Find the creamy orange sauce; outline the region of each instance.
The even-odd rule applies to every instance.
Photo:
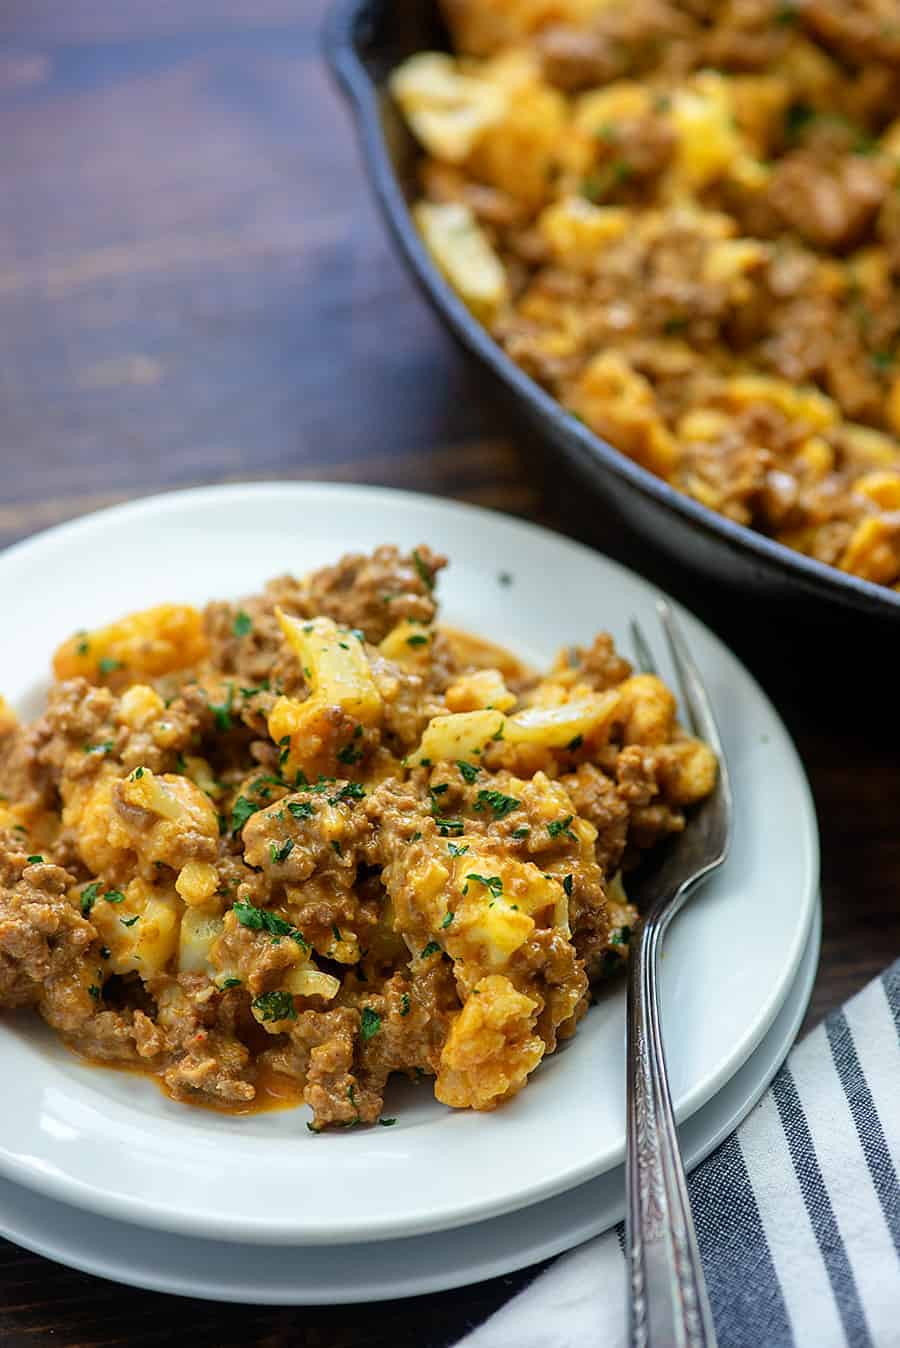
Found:
[[[194,1107],[208,1109],[213,1112],[239,1116],[296,1108],[303,1104],[302,1087],[295,1079],[263,1065],[258,1068],[255,1080],[256,1095],[253,1100],[234,1104],[218,1103],[199,1097],[188,1102]],[[167,1098],[174,1099],[162,1079],[149,1069],[138,1064],[92,1058],[67,1045],[73,1054],[82,1064],[95,1068],[137,1075],[153,1082]],[[177,1103],[186,1103],[183,1099]]]
[[[528,677],[533,673],[528,666],[510,651],[504,647],[463,630],[440,624],[439,630],[448,642],[457,661],[463,667],[468,666],[498,669],[505,679],[514,680]]]

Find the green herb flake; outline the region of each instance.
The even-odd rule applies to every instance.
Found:
[[[300,802],[288,802],[287,807],[290,814],[297,820],[304,820],[313,817],[315,812],[313,803],[306,801]]]
[[[89,654],[90,648],[89,642],[86,640],[81,640],[76,647],[78,656],[85,656]]]
[[[573,820],[573,815],[568,815],[558,820],[552,821],[547,824],[547,832],[551,838],[555,838],[563,836],[577,842],[577,837],[570,827]]]
[[[478,793],[477,800],[473,807],[475,811],[483,811],[486,807],[490,808],[498,819],[503,818],[521,805],[521,801],[496,790],[481,789]]]
[[[124,927],[129,928],[135,925],[138,920],[140,920],[140,916],[139,914],[129,918],[120,918],[120,922]]]
[[[250,903],[238,901],[233,904],[232,910],[241,925],[252,930],[263,930],[276,937],[289,937],[304,948],[309,948],[301,932],[284,919],[267,909],[257,907]]]
[[[400,1016],[404,1017],[408,1015],[410,1011],[410,999],[409,994],[405,992],[401,994],[400,1001]]]
[[[491,741],[502,741],[504,738],[504,724],[502,720],[497,729],[491,737]]]
[[[417,633],[406,638],[406,644],[411,647],[416,648],[427,645],[430,639],[427,635]]]
[[[314,1134],[318,1134],[321,1132],[321,1128],[316,1127],[314,1123],[307,1121],[306,1126],[309,1131]]]
[[[102,959],[109,959],[112,953],[109,947],[104,945],[100,949],[100,955]]]
[[[44,862],[43,856],[39,854],[34,854],[27,857],[27,861],[28,865],[41,864]]]
[[[120,890],[114,889],[109,889],[103,896],[104,900],[109,903],[116,905],[125,901],[125,896]]]
[[[135,769],[131,775],[130,780],[139,780],[143,777],[144,773],[144,769],[141,765]],[[183,763],[183,756],[182,761]]]
[[[250,615],[240,608],[236,615],[232,627],[233,634],[238,638],[242,638],[250,632],[253,624]]]
[[[567,874],[563,880],[563,887],[567,896],[571,898],[573,889],[573,878],[572,874]]]
[[[220,704],[209,703],[209,709],[213,712],[216,729],[221,732],[226,732],[232,729],[233,724],[231,714],[234,695],[234,685],[229,683],[225,702]]]
[[[249,818],[261,808],[254,802],[241,794],[234,804],[231,815],[230,827],[233,835],[237,835],[243,828]]]
[[[480,771],[479,767],[462,760],[457,760],[456,765],[464,779],[469,784],[473,784],[477,778]]]
[[[362,1010],[361,1017],[360,1032],[363,1042],[366,1042],[376,1035],[381,1029],[382,1023],[382,1019],[379,1014],[370,1008],[367,1007]]]
[[[276,1022],[286,1020],[295,1020],[297,1014],[293,999],[289,992],[281,990],[275,990],[260,995],[253,1000],[251,1004],[253,1009],[260,1013],[259,1018],[264,1022]]]
[[[393,1126],[397,1121],[396,1117],[385,1118],[381,1117],[378,1121],[381,1126],[388,1127]]]
[[[240,986],[242,981],[239,977],[229,977],[224,980],[221,985],[221,989],[225,990]]]
[[[412,553],[413,561],[417,572],[422,582],[428,591],[434,590],[434,578],[430,570],[422,558],[418,550],[414,549]]]
[[[448,846],[448,852],[451,856],[458,857],[463,855],[469,851],[469,844],[467,844],[460,846],[449,841]]]
[[[423,949],[421,952],[420,958],[427,958],[434,954],[441,952],[442,948],[438,942],[434,941],[430,941]]]
[[[410,840],[411,843],[420,840],[422,835],[420,830],[415,831]]]
[[[464,829],[464,825],[462,820],[437,817],[435,821],[437,825],[440,837],[459,837],[463,835]]]
[[[476,873],[470,873],[466,875],[466,881],[470,880],[479,883],[489,890],[494,897],[499,897],[503,892],[503,885],[501,876],[488,876],[486,877]]]
[[[531,831],[530,826],[526,825],[513,830],[510,836],[512,839],[521,840],[529,836]]]
[[[113,752],[113,741],[106,741],[98,744],[88,744],[84,745],[83,750],[85,754],[99,753],[104,755]]]
[[[621,946],[629,943],[631,935],[631,931],[630,927],[626,925],[613,931],[610,938],[612,945]]]
[[[451,925],[454,919],[455,914],[449,910],[445,915],[445,916],[441,924],[442,929],[445,929]]]
[[[284,766],[290,753],[290,735],[285,735],[278,741],[278,745],[281,751],[279,755],[279,766]]]
[[[343,855],[343,848],[341,842],[338,840],[332,840],[331,846],[337,856],[342,857]]]
[[[96,1000],[99,1000],[101,996],[101,990],[99,986],[93,984],[88,987],[88,992],[91,997]]]
[[[351,744],[347,744],[336,754],[339,761],[348,765],[353,765],[362,759],[363,755],[361,750]]]
[[[582,747],[584,741],[582,735],[578,734],[568,743],[566,747],[568,751],[573,752]]]
[[[329,797],[329,804],[333,805],[354,800],[363,799],[366,794],[365,789],[360,783],[352,782],[348,782],[333,796]]]
[[[501,586],[508,587],[513,584],[513,575],[506,571],[501,571],[498,575],[497,579]]]
[[[294,849],[294,843],[293,839],[287,838],[280,847],[274,842],[270,842],[270,858],[273,863],[283,863]]]
[[[101,675],[105,676],[110,674],[123,667],[123,662],[110,657],[102,657],[98,662],[98,670]]]

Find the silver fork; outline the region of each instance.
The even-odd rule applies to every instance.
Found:
[[[692,1218],[669,1088],[660,1026],[658,992],[658,958],[667,925],[701,883],[726,859],[730,840],[732,807],[728,770],[710,701],[669,604],[660,599],[656,606],[679,682],[686,729],[705,741],[719,758],[717,787],[691,816],[685,829],[665,852],[657,869],[641,881],[646,906],[641,934],[630,964],[627,1019],[628,1097],[626,1172],[626,1245],[631,1287],[629,1325],[632,1348],[715,1348],[716,1340]],[[655,672],[650,648],[636,620],[630,625],[639,665],[646,672]]]

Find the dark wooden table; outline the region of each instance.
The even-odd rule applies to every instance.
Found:
[[[593,544],[664,585],[719,630],[767,687],[795,737],[813,783],[823,835],[824,946],[808,1024],[855,991],[900,951],[900,830],[898,826],[897,638],[804,621],[701,583],[634,538],[514,424],[481,375],[467,364],[424,306],[393,254],[370,202],[346,114],[319,59],[318,36],[325,0],[8,0],[0,12],[0,366],[4,484],[0,509],[0,545],[99,506],[165,488],[268,477],[377,483],[438,493],[524,515]],[[8,1348],[72,1348],[76,1345],[314,1345],[318,1348],[440,1348],[493,1311],[530,1273],[414,1301],[310,1311],[231,1308],[133,1291],[66,1270],[0,1241],[0,1341]]]

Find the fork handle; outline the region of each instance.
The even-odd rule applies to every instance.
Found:
[[[628,984],[628,1104],[626,1168],[627,1205],[626,1220],[626,1249],[631,1285],[629,1327],[631,1348],[715,1348],[716,1341],[694,1229],[669,1090],[659,1023],[657,961],[665,924],[649,919],[633,953]]]

